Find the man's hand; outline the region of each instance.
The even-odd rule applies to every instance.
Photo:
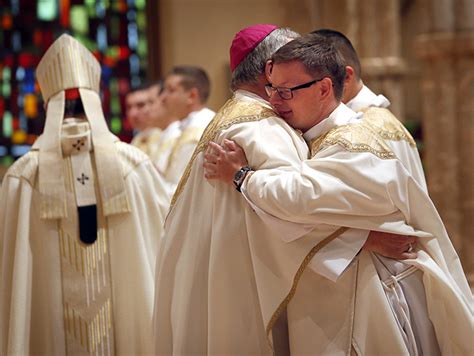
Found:
[[[362,249],[377,253],[386,257],[398,260],[409,259],[414,259],[418,256],[413,246],[416,244],[417,237],[411,236],[399,235],[375,231],[371,231]]]
[[[203,166],[205,170],[205,178],[212,180],[219,180],[229,184],[233,184],[233,179],[236,172],[241,168],[247,165],[247,161],[244,150],[233,141],[225,139],[222,146],[213,142],[209,142],[208,148],[204,156],[204,162]]]

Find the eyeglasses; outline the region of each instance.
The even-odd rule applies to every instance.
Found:
[[[271,97],[274,92],[278,93],[281,99],[285,100],[289,100],[293,98],[293,91],[311,87],[314,84],[320,81],[326,77],[322,77],[324,78],[316,79],[311,81],[291,88],[279,87],[274,87],[270,84],[265,85],[265,90],[268,96]]]

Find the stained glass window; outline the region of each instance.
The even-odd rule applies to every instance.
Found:
[[[105,116],[112,131],[125,141],[129,141],[133,133],[125,118],[124,98],[130,87],[139,85],[145,77],[147,48],[145,32],[146,19],[145,0],[37,0],[34,7],[31,0],[0,0],[0,161],[0,165],[9,165],[17,158],[27,152],[37,137],[43,130],[45,115],[42,98],[35,77],[34,71],[40,59],[51,43],[63,33],[70,34],[92,51],[102,65],[102,84],[101,93]]]

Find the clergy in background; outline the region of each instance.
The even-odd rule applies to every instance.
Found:
[[[11,166],[4,179],[0,199],[0,355],[40,355],[133,355],[144,354],[150,351],[150,335],[154,289],[155,258],[167,204],[162,181],[147,156],[139,150],[118,140],[108,129],[104,118],[99,95],[100,81],[100,65],[89,51],[70,36],[62,35],[47,51],[37,68],[37,78],[47,107],[45,129],[30,151]]]

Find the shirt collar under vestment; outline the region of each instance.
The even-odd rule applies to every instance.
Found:
[[[364,85],[357,95],[348,102],[346,104],[349,108],[357,112],[364,108],[373,107],[380,107],[385,108],[390,105],[390,101],[386,97],[381,94],[377,95],[366,86]]]
[[[352,110],[342,103],[340,103],[338,107],[325,119],[324,119],[303,134],[304,139],[309,142],[313,139],[322,135],[326,133],[333,128],[339,126],[345,125],[354,122],[359,119],[362,115],[362,113],[357,113]]]

